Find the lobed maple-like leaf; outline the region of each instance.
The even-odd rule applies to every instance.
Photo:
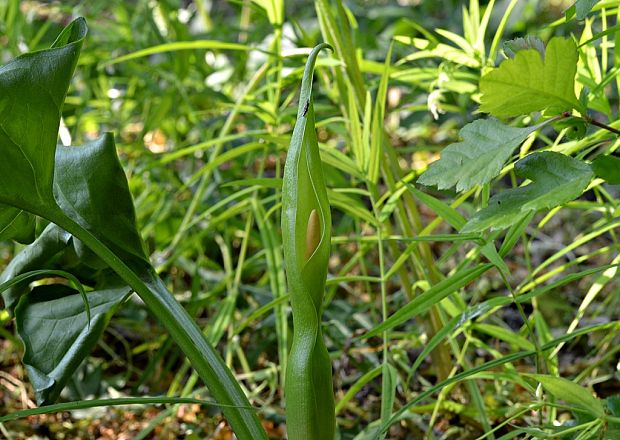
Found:
[[[515,171],[518,176],[532,180],[530,184],[502,192],[491,198],[487,206],[476,213],[463,228],[460,232],[479,232],[488,228],[497,229],[507,228],[532,211],[552,208],[571,201],[583,193],[593,177],[593,173],[589,164],[557,152],[546,151],[531,154],[515,164]]]
[[[418,183],[425,185],[437,185],[438,189],[446,189],[455,186],[457,191],[465,191],[476,185],[482,185],[488,182],[499,174],[503,166],[513,152],[528,136],[543,125],[521,128],[511,127],[493,119],[473,121],[458,132],[463,141],[448,146],[442,150],[441,158],[430,165],[427,171],[420,176]]]
[[[566,16],[567,20],[571,18],[576,15],[578,20],[583,20],[589,14],[592,9],[600,0],[576,0],[573,6],[567,9]]]
[[[544,59],[546,49],[544,43],[538,37],[527,35],[525,38],[521,37],[506,41],[503,46],[504,51],[505,55],[509,58],[515,58],[516,54],[521,50],[534,49],[538,51]]]
[[[546,49],[544,59],[539,50],[533,48],[518,51],[513,59],[508,59],[502,62],[500,66],[482,77],[480,84],[480,89],[482,93],[480,111],[488,113],[498,117],[508,117],[543,111],[557,114],[575,109],[584,115],[586,110],[575,94],[574,87],[578,56],[577,48],[573,40],[556,37],[551,40]]]

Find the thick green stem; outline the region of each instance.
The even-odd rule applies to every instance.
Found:
[[[150,269],[140,277],[93,235],[58,209],[53,214],[48,212],[47,218],[80,240],[103,260],[138,294],[153,313],[165,326],[206,384],[214,398],[220,403],[233,406],[221,408],[238,438],[251,440],[258,439],[268,439],[255,412],[232,373],[219,355],[206,339],[200,329],[185,310],[169,291],[154,271]]]

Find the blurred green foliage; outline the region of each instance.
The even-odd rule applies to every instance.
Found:
[[[314,1],[285,1],[281,24],[256,1],[82,1],[50,2],[0,0],[0,61],[5,62],[24,52],[47,48],[64,25],[83,15],[91,28],[62,113],[61,142],[81,145],[106,132],[113,132],[136,205],[137,220],[154,266],[237,372],[262,418],[273,424],[272,437],[283,438],[282,370],[290,343],[290,316],[286,301],[278,212],[284,159],[296,115],[297,93],[307,50],[329,36],[317,17],[338,17],[337,31],[351,31],[351,59],[357,60],[363,80],[360,91],[339,55],[319,61],[315,76],[317,131],[333,215],[333,254],[330,262],[324,328],[333,367],[340,438],[351,438],[381,420],[382,349],[389,347],[389,363],[397,372],[393,425],[388,438],[476,438],[497,427],[496,435],[552,435],[554,423],[577,423],[564,406],[544,407],[534,384],[517,373],[545,365],[546,373],[570,377],[598,392],[600,398],[620,392],[617,368],[620,292],[615,271],[606,264],[617,264],[618,187],[599,185],[566,207],[526,218],[507,232],[484,235],[484,244],[456,231],[498,189],[519,185],[511,165],[531,148],[549,148],[582,158],[615,151],[617,142],[607,134],[590,127],[581,140],[568,140],[562,127],[547,127],[513,156],[492,189],[487,183],[460,196],[449,190],[419,195],[407,188],[446,145],[457,142],[459,129],[478,118],[480,76],[503,59],[502,43],[514,37],[572,36],[583,43],[616,23],[618,4],[610,5],[605,16],[596,10],[584,21],[565,21],[563,14],[571,1],[516,1],[501,35],[496,32],[511,1],[333,1],[321,16]],[[62,396],[69,399],[105,395],[109,387],[123,394],[192,395],[199,390],[196,377],[164,331],[152,321],[139,301],[133,300],[119,310],[100,344]],[[616,123],[618,103],[615,33],[580,48],[577,78],[593,116]],[[511,273],[509,290],[498,270],[479,277],[470,285],[432,304],[435,315],[413,318],[392,330],[387,338],[356,339],[449,276],[493,257],[496,243]],[[357,139],[381,146],[377,186],[369,185],[363,160],[356,156]],[[450,364],[415,360],[442,324],[448,343],[437,342]],[[21,351],[9,319],[0,314],[1,336],[14,353]],[[382,78],[387,81],[384,124],[372,125]],[[554,352],[553,340],[585,324],[596,326]],[[522,303],[529,322],[525,323],[517,305],[488,303],[514,293],[533,296]],[[202,434],[214,432],[218,415],[188,423]],[[23,246],[7,242],[0,245],[0,265],[4,266]],[[477,41],[471,23],[480,22],[490,2],[489,24]],[[550,344],[542,361],[537,354],[518,355],[538,345]],[[202,42],[202,48],[175,50],[178,42]],[[529,116],[515,119],[515,127],[532,124]],[[121,58],[152,47],[150,55]],[[221,50],[214,41],[240,45]],[[475,370],[489,360],[494,368]],[[167,408],[161,418],[173,415],[174,408]],[[144,426],[144,436],[156,427]],[[474,21],[474,4],[480,12]]]

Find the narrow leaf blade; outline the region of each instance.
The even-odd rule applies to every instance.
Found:
[[[495,266],[491,264],[485,264],[470,268],[464,269],[441,281],[397,311],[386,320],[361,337],[365,339],[375,336],[427,311],[430,307],[439,302],[444,298],[465,286],[480,276],[480,275]]]
[[[579,407],[585,410],[596,417],[605,417],[605,411],[601,401],[593,396],[587,389],[565,378],[548,375],[538,374],[528,374],[528,376],[533,378],[540,382],[547,391],[557,398]]]

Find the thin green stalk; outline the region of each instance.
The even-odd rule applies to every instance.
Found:
[[[511,0],[511,3],[507,7],[504,13],[496,31],[492,42],[487,61],[488,61],[492,64],[494,63],[498,48],[500,42],[504,32],[505,27],[512,12],[512,11],[517,4],[519,0]]]
[[[137,405],[179,404],[195,404],[221,407],[226,406],[216,402],[212,402],[194,398],[188,398],[155,396],[153,397],[128,397],[105,399],[82,400],[55,404],[13,412],[0,417],[0,423],[37,415],[66,411],[72,411],[100,407],[114,406]]]
[[[208,185],[211,181],[212,168],[207,168],[206,172],[203,173],[197,189],[177,231],[172,241],[166,250],[169,252],[176,248],[188,230],[194,216],[201,202]],[[219,137],[222,138],[228,135],[245,99],[249,93],[258,83],[268,70],[269,63],[265,63],[254,75],[235,104],[231,112],[228,116],[220,132]],[[225,142],[220,142],[214,147],[208,161],[211,162],[220,154]]]
[[[391,417],[393,403],[394,399],[393,392],[395,388],[392,382],[392,376],[389,364],[388,337],[388,332],[386,329],[382,334],[383,343],[382,378],[381,420],[385,424]],[[382,235],[382,226],[379,220],[380,214],[377,209],[376,203],[375,199],[371,196],[371,202],[377,223],[377,241],[379,260],[379,270],[381,298],[381,303],[382,321],[386,321],[388,317],[387,299],[387,295],[385,273],[385,262]],[[376,187],[372,184],[372,189],[369,189],[370,194],[377,193]]]

